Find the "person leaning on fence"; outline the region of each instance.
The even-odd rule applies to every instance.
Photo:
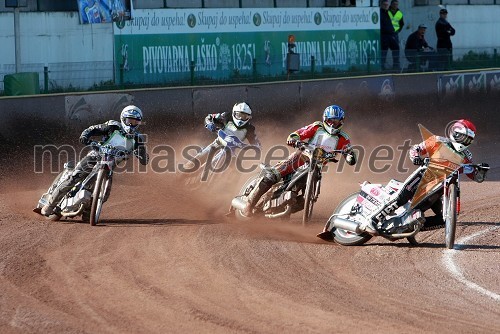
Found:
[[[420,66],[424,66],[428,64],[427,63],[429,60],[428,68],[431,69],[434,67],[432,62],[434,55],[433,48],[429,46],[425,38],[425,34],[427,26],[423,24],[420,24],[417,30],[410,34],[406,42],[405,47],[405,55],[409,63],[408,68],[409,71],[420,71]]]
[[[448,12],[447,9],[441,9],[439,13],[440,16],[435,25],[435,29],[437,37],[437,50],[439,58],[438,69],[443,70],[447,69],[450,65],[452,60],[452,47],[451,36],[455,36],[455,30],[447,20],[447,16]]]

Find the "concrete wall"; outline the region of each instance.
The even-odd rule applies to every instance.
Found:
[[[337,103],[349,110],[349,119],[371,120],[373,126],[392,127],[391,122],[409,121],[409,126],[415,126],[415,122],[432,121],[429,116],[433,119],[481,116],[492,132],[497,132],[496,127],[484,114],[500,114],[500,71],[489,74],[491,78],[498,78],[498,83],[476,91],[465,89],[447,94],[438,92],[438,84],[443,75],[435,73],[412,75],[378,76],[362,78],[328,80],[283,82],[271,84],[258,84],[215,87],[193,87],[122,91],[118,92],[61,94],[20,97],[0,97],[0,137],[29,144],[45,144],[59,141],[66,136],[75,137],[74,132],[80,131],[90,124],[118,118],[121,109],[127,104],[135,103],[145,111],[149,131],[164,131],[167,137],[177,138],[182,134],[181,128],[199,129],[206,114],[230,110],[235,101],[247,101],[255,111],[256,121],[264,123],[270,119],[280,127],[287,123],[286,130],[302,123],[318,119],[326,105]],[[441,106],[445,105],[448,110],[453,103],[464,110],[466,116],[461,116],[457,108],[456,115],[441,114]],[[471,73],[466,75],[480,77],[482,73]],[[404,127],[400,126],[392,131],[401,131]],[[471,86],[467,81],[464,77],[464,86]]]

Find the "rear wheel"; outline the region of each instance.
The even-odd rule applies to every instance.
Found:
[[[108,181],[109,179],[108,173],[105,169],[100,169],[98,173],[92,197],[92,202],[89,221],[91,226],[95,226],[99,219],[103,203],[105,199]]]
[[[335,242],[341,245],[348,246],[361,245],[365,243],[373,237],[369,234],[365,233],[360,234],[350,231],[339,228],[333,228],[332,231]],[[353,206],[356,204],[356,199],[359,193],[353,193],[341,202],[337,207],[331,216],[330,220],[337,216],[344,217],[349,216],[349,220],[355,220],[356,216],[353,217],[349,215]],[[333,224],[333,222],[329,220],[329,224]],[[359,219],[365,219],[360,216]]]
[[[455,236],[456,232],[457,205],[457,189],[456,184],[449,184],[448,193],[445,217],[445,238],[446,248],[451,249],[454,247]]]
[[[315,200],[316,186],[315,170],[311,169],[308,173],[305,191],[304,194],[304,207],[302,223],[305,226],[310,220],[312,216],[313,209]]]

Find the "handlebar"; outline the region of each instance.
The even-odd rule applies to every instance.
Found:
[[[338,162],[337,158],[336,160],[336,155],[340,153],[341,154],[345,156],[348,153],[344,150],[338,150],[326,151],[322,150],[322,154],[320,158],[327,161]],[[313,146],[306,142],[299,141],[298,140],[294,146],[302,151],[307,151],[308,155],[312,155],[316,147]]]
[[[132,153],[131,151],[119,148],[109,145],[105,145],[102,143],[96,141],[92,141],[89,145],[94,148],[99,150],[100,153],[104,154],[108,154],[113,156],[125,158],[126,157]]]

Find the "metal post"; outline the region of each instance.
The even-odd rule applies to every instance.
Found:
[[[20,73],[21,63],[21,59],[20,38],[20,12],[19,7],[15,7],[14,10],[14,24],[15,46],[15,65],[16,73]]]
[[[190,63],[190,69],[191,81],[191,85],[194,85],[195,75],[195,63],[196,62],[192,61]]]
[[[257,73],[256,58],[253,58],[252,63],[252,67],[254,80],[258,79],[257,78]]]
[[[315,75],[315,58],[312,54],[311,57],[311,73],[313,79]]]
[[[48,93],[48,85],[49,79],[48,72],[49,74],[48,66],[44,66],[44,90],[47,95]]]
[[[119,74],[119,83],[121,88],[123,88],[124,82],[124,64],[122,64],[120,65]]]

